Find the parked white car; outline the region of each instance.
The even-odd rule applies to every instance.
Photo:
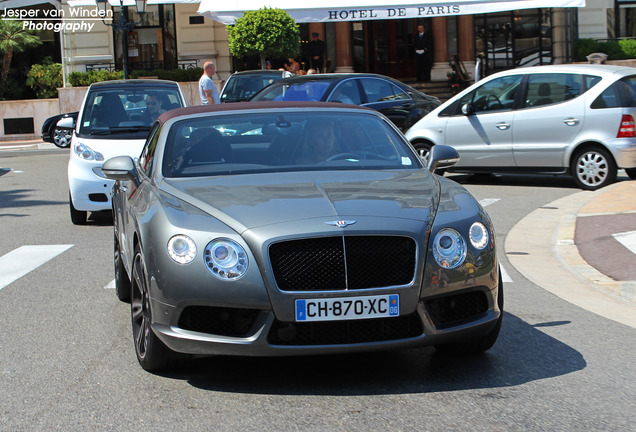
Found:
[[[406,136],[422,157],[426,158],[432,145],[444,144],[454,147],[460,155],[459,163],[447,171],[478,173],[515,173],[528,172],[572,175],[577,185],[583,189],[594,190],[615,182],[618,168],[623,168],[631,179],[636,178],[636,131],[634,121],[636,114],[636,68],[605,65],[579,65],[554,65],[515,69],[494,74],[474,84],[443,104],[419,121],[406,132]]]
[[[78,116],[78,122],[74,125],[68,169],[70,218],[74,224],[86,224],[88,212],[107,210],[111,210],[111,191],[114,181],[106,178],[100,169],[105,161],[116,156],[138,157],[142,149],[149,131],[158,116],[164,112],[176,108],[186,106],[186,101],[178,83],[172,81],[154,80],[127,80],[125,81],[108,81],[92,84],[88,89]]]

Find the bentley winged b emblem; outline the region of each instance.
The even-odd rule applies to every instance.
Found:
[[[358,221],[352,220],[336,220],[338,221],[334,221],[324,222],[328,225],[344,228],[348,226],[356,223]]]

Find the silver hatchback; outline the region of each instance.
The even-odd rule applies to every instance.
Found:
[[[594,190],[615,182],[618,168],[623,168],[631,179],[636,178],[636,132],[634,120],[636,113],[636,68],[604,65],[550,65],[509,70],[492,75],[472,85],[424,117],[407,131],[406,136],[422,157],[426,158],[432,146],[442,144],[454,147],[460,155],[460,162],[448,171],[459,172],[484,173],[528,172],[572,175],[577,185],[583,189]]]

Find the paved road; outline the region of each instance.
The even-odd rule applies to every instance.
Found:
[[[18,262],[43,261],[40,265],[0,288],[0,430],[158,430],[332,430],[601,431],[632,430],[636,417],[635,329],[572,304],[528,279],[513,260],[537,249],[508,249],[510,237],[522,225],[520,245],[527,245],[542,232],[558,229],[527,218],[581,194],[569,180],[528,177],[498,177],[486,182],[460,176],[456,177],[487,206],[496,226],[501,260],[509,279],[506,285],[506,311],[500,339],[488,354],[471,357],[447,357],[428,349],[357,355],[298,358],[237,358],[219,357],[196,360],[169,374],[149,375],[137,365],[131,341],[128,305],[118,302],[112,289],[112,226],[108,217],[97,217],[88,226],[77,227],[69,224],[65,150],[0,152],[0,260],[11,254],[22,254]],[[568,269],[548,245],[547,264],[536,274]]]

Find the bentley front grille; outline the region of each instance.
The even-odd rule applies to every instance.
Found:
[[[277,285],[282,291],[328,291],[365,289],[404,285],[408,284],[414,279],[416,255],[416,243],[412,238],[399,236],[336,236],[330,237],[295,240],[276,243],[270,246],[269,253]]]

